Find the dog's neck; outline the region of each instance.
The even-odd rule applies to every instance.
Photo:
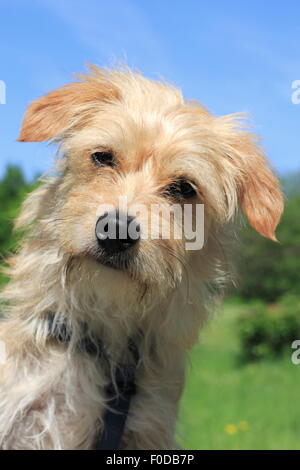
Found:
[[[147,337],[159,337],[183,347],[195,340],[193,335],[197,335],[197,324],[202,322],[206,309],[199,315],[199,299],[194,304],[198,311],[193,312],[193,304],[190,300],[184,283],[176,289],[166,289],[158,284],[149,288],[127,277],[125,273],[101,266],[94,261],[85,259],[75,259],[70,266],[66,257],[50,248],[45,253],[45,247],[41,248],[41,253],[30,258],[30,246],[22,251],[18,255],[18,270],[15,275],[13,282],[8,285],[4,295],[10,304],[11,317],[15,317],[22,326],[22,335],[35,341],[41,348],[47,341],[47,330],[41,321],[50,312],[54,312],[57,317],[65,317],[72,326],[75,336],[80,333],[80,322],[86,322],[90,331],[105,338],[114,350],[122,350],[124,346],[124,339],[134,335],[138,329],[142,329]],[[39,287],[29,291],[26,281],[29,277],[32,285]],[[197,295],[201,296],[201,286],[198,286]],[[39,265],[35,265],[37,256],[41,260]],[[14,288],[15,281],[18,288]]]

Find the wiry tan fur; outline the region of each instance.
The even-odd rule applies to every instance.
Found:
[[[183,389],[186,351],[197,341],[199,330],[207,318],[210,300],[215,289],[229,274],[228,234],[231,239],[236,215],[240,206],[253,227],[264,236],[274,239],[283,204],[278,182],[269,168],[254,136],[239,128],[239,116],[214,117],[198,103],[185,101],[179,91],[170,85],[149,80],[128,70],[110,71],[91,67],[91,72],[76,82],[42,97],[29,106],[21,131],[19,141],[41,141],[50,139],[59,143],[62,156],[57,162],[55,176],[47,179],[25,201],[16,227],[25,233],[19,251],[8,260],[10,281],[2,293],[4,317],[0,325],[0,339],[6,343],[7,360],[0,368],[0,449],[91,449],[101,428],[106,401],[104,390],[108,380],[98,359],[77,351],[74,346],[80,334],[79,322],[85,321],[90,331],[103,339],[110,353],[112,367],[127,354],[127,339],[142,330],[144,335],[141,345],[141,362],[138,372],[138,392],[132,403],[122,443],[123,449],[169,449],[175,447],[174,434],[179,399]],[[129,203],[140,203],[150,207],[151,203],[169,204],[162,189],[178,176],[190,179],[197,188],[199,202],[205,203],[205,245],[199,252],[185,250],[184,240],[142,240],[128,269],[116,270],[102,265],[95,257],[95,227],[98,206],[103,203],[117,204],[118,195],[127,196]],[[48,338],[46,317],[49,312],[55,312],[57,319],[65,316],[75,332],[68,347]],[[92,152],[111,149],[117,158],[116,168],[96,168],[90,158]]]

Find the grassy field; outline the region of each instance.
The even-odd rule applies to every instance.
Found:
[[[188,374],[186,388],[182,403],[181,419],[179,428],[180,434],[179,441],[184,449],[300,449],[300,365],[293,365],[289,356],[276,361],[267,361],[244,365],[239,364],[238,358],[239,346],[236,323],[237,318],[243,314],[243,306],[229,303],[225,305],[223,314],[213,320],[205,329],[202,334],[201,344],[197,345],[192,352],[190,369]]]

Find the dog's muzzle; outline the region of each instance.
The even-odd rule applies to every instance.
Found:
[[[95,231],[99,247],[102,249],[105,254],[112,255],[120,253],[132,247],[140,240],[140,226],[135,218],[127,214],[116,211],[114,212],[105,213],[97,220]]]

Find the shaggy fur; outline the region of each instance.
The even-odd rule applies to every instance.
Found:
[[[150,80],[128,70],[102,70],[92,66],[90,73],[79,80],[39,99],[30,105],[25,116],[19,139],[24,142],[51,140],[59,144],[61,158],[57,159],[55,176],[48,178],[26,199],[16,225],[24,234],[19,251],[7,261],[10,281],[2,293],[4,317],[0,325],[0,339],[6,343],[7,360],[0,368],[0,449],[91,449],[101,428],[106,401],[104,390],[108,380],[100,360],[78,351],[74,346],[80,334],[79,322],[86,322],[89,330],[102,338],[109,352],[112,372],[116,363],[127,354],[127,338],[143,330],[143,339],[138,338],[142,359],[138,371],[138,393],[133,399],[122,443],[122,449],[170,449],[176,446],[174,439],[178,403],[183,389],[186,351],[197,341],[199,330],[207,318],[210,300],[214,296],[215,286],[223,282],[230,272],[229,244],[239,207],[260,234],[273,240],[283,207],[283,201],[278,182],[269,168],[255,136],[240,128],[240,116],[213,117],[200,103],[185,101],[179,90],[167,84]],[[185,240],[142,240],[123,269],[113,269],[104,265],[97,257],[95,234],[98,206],[104,203],[117,204],[118,195],[127,196],[130,204],[170,204],[165,188],[178,177],[191,181],[197,190],[196,202],[205,203],[205,241],[203,250],[185,251]],[[55,312],[55,322],[66,317],[74,332],[69,346],[49,339],[46,318],[48,312]],[[115,154],[116,167],[96,168],[90,157],[91,153],[108,149]]]

